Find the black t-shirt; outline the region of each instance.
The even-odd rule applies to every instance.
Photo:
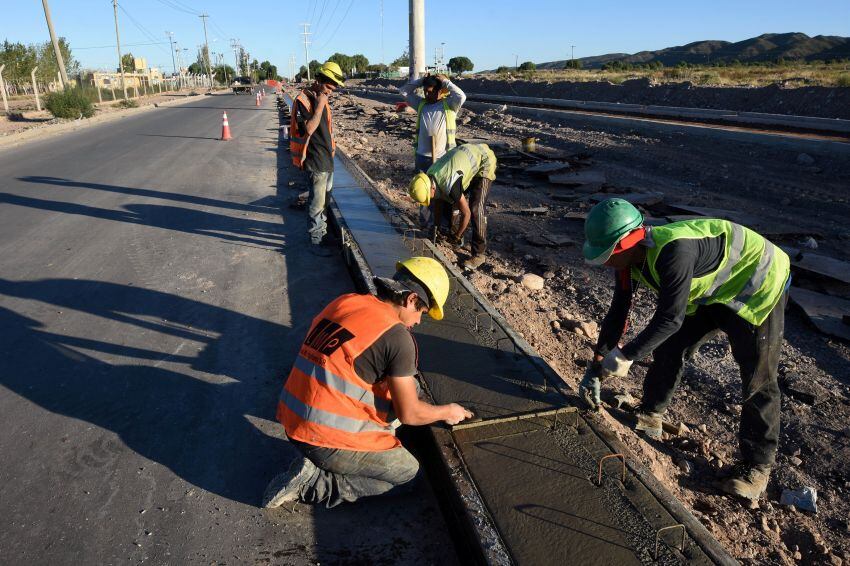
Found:
[[[355,359],[354,365],[356,373],[367,383],[373,384],[389,377],[404,377],[417,375],[418,353],[416,344],[412,335],[404,325],[400,323],[393,326],[382,335],[368,348]]]
[[[306,157],[304,161],[304,169],[313,172],[334,172],[332,149],[332,139],[327,119],[328,115],[328,108],[324,107],[323,116],[309,140]],[[312,117],[312,112],[308,112],[301,102],[296,101],[296,120],[299,131],[304,131],[308,120]],[[317,103],[315,95],[311,91],[306,91],[315,109]]]
[[[716,237],[684,238],[672,241],[663,247],[656,261],[655,268],[660,280],[656,311],[646,328],[622,349],[623,355],[632,360],[645,358],[679,329],[684,321],[689,298],[691,282],[694,277],[701,277],[717,269],[725,254],[725,236],[721,235]],[[596,351],[604,355],[616,346],[618,341],[625,331],[634,290],[634,283],[628,270],[617,271],[614,295],[611,306],[602,324]],[[642,274],[649,281],[654,280],[645,265]]]

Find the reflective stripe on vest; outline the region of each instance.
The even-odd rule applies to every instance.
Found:
[[[660,286],[659,276],[655,267],[658,256],[665,245],[675,240],[684,238],[725,237],[725,256],[715,272],[692,278],[687,313],[692,314],[699,305],[724,304],[750,323],[760,326],[781,297],[790,273],[790,260],[786,254],[762,236],[742,226],[728,221],[716,219],[696,219],[650,228],[649,236],[654,245],[647,250],[647,266],[651,279],[647,279],[636,267],[631,270],[632,277],[644,283],[657,293]]]
[[[296,105],[300,100],[307,112],[312,113],[313,106],[309,97],[304,90],[293,100],[290,121],[290,152],[293,165],[299,168],[303,168],[307,153],[310,137],[298,129]],[[326,105],[328,130],[331,140],[331,156],[335,156],[335,141],[333,133],[332,118],[332,113],[330,105]]]
[[[385,381],[373,384],[364,381],[355,370],[355,360],[370,347],[388,330],[399,323],[398,316],[391,306],[370,295],[349,294],[340,297],[328,305],[314,320],[284,385],[278,404],[277,418],[284,426],[289,438],[317,446],[358,451],[375,451],[388,450],[401,445],[390,426],[392,403],[388,385]]]
[[[339,430],[348,433],[356,433],[372,431],[388,431],[390,427],[384,427],[372,421],[355,419],[313,407],[306,404],[284,389],[279,400],[291,411],[300,418],[305,421]]]
[[[479,176],[491,180],[495,180],[496,157],[486,144],[464,144],[454,148],[441,157],[428,169],[427,174],[434,179],[438,192],[445,195],[450,193],[459,172],[462,176],[462,188],[465,192],[475,176]]]
[[[451,109],[444,99],[442,102],[446,119],[445,123],[446,129],[446,143],[445,152],[456,147],[456,120],[457,112]],[[419,137],[422,126],[422,121],[421,117],[424,106],[428,104],[426,100],[422,100],[419,104],[417,110],[417,128],[414,135],[414,152],[418,150]]]
[[[391,403],[385,399],[375,398],[374,394],[370,391],[346,380],[341,377],[336,375],[328,370],[313,363],[299,355],[294,364],[297,369],[327,386],[351,398],[356,401],[375,407],[378,412],[388,414],[391,408]]]

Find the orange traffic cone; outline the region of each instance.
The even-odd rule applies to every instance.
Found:
[[[260,107],[260,95],[261,94],[257,93],[256,98],[256,106]]]
[[[222,130],[221,141],[228,141],[232,139],[231,135],[227,115],[224,111],[222,121]]]

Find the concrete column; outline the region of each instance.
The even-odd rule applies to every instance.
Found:
[[[31,72],[31,79],[33,87],[36,100],[37,110],[41,111],[40,99],[36,80],[35,76],[38,66],[35,66]]]
[[[0,65],[0,92],[2,92],[2,98],[5,112],[8,116],[9,112],[6,90],[5,83],[2,77],[2,73],[5,67],[5,64]]]
[[[424,75],[426,63],[425,52],[425,0],[409,0],[409,47],[410,69],[410,78],[414,79]]]

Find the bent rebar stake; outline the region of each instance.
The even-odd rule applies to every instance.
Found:
[[[625,458],[623,454],[619,453],[615,453],[604,456],[599,460],[598,469],[598,478],[597,485],[600,486],[602,485],[602,480],[603,464],[606,459],[615,458],[619,458],[622,463],[622,477],[621,481],[625,482],[626,473],[626,469]]]
[[[658,551],[661,534],[663,532],[679,528],[681,528],[682,534],[681,542],[680,547],[680,552],[684,552],[685,546],[686,534],[686,530],[683,524],[670,525],[672,526],[663,527],[656,532],[655,542],[655,546],[654,559],[657,560],[658,558]]]

